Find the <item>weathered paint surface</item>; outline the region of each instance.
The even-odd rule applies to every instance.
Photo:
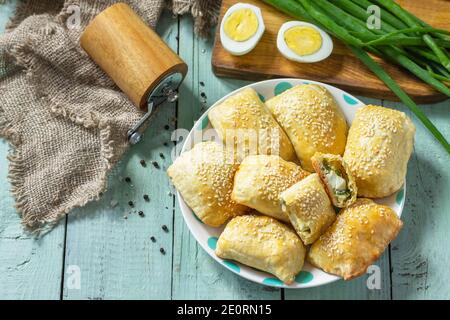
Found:
[[[7,299],[149,299],[282,299],[385,299],[450,298],[450,275],[447,268],[450,263],[450,250],[446,244],[450,225],[450,170],[445,170],[448,165],[448,154],[433,140],[428,132],[414,118],[417,128],[415,151],[409,164],[406,206],[402,217],[405,225],[399,237],[377,263],[381,272],[381,289],[367,289],[367,276],[348,282],[340,281],[323,287],[301,290],[279,290],[261,286],[242,279],[213,261],[196,242],[184,223],[175,197],[164,171],[170,163],[170,154],[174,145],[170,140],[171,131],[176,128],[190,129],[207,107],[222,96],[247,82],[216,78],[211,70],[210,63],[212,42],[195,38],[192,31],[192,19],[185,17],[178,19],[165,12],[157,30],[173,49],[177,51],[188,64],[190,72],[181,90],[182,99],[175,106],[165,106],[154,120],[142,144],[131,149],[111,176],[109,188],[101,200],[73,213],[52,232],[38,242],[23,232],[9,192],[9,183],[3,183],[0,188],[0,298]],[[450,100],[435,105],[423,106],[424,111],[446,136],[450,138]],[[9,165],[7,161],[8,143],[0,140],[0,179],[5,182]],[[0,32],[4,32],[4,26],[17,1],[7,1],[0,8]],[[401,104],[358,97],[363,101],[393,107],[409,113]],[[151,161],[157,161],[161,168],[154,168]],[[149,194],[150,202],[144,201],[143,194]],[[123,182],[124,177],[131,177],[131,183]],[[143,159],[147,162],[146,168],[139,163]],[[127,204],[133,200],[134,209]],[[138,216],[141,209],[145,217]],[[165,224],[169,232],[162,229]]]

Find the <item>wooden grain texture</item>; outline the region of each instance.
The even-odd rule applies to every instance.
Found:
[[[280,290],[268,288],[247,281],[221,266],[204,251],[191,234],[184,221],[178,203],[178,198],[176,202],[175,211],[175,226],[173,278],[173,299],[281,299]],[[193,24],[191,18],[183,17],[180,22],[180,41],[181,57],[190,65],[196,65],[191,70],[181,89],[181,98],[178,107],[178,127],[190,130],[194,123],[205,110],[205,106],[209,106],[214,102],[227,93],[245,84],[237,81],[217,81],[206,61],[210,61],[212,43],[200,40],[193,35]]]
[[[18,214],[15,209],[14,201],[10,194],[10,185],[7,181],[8,163],[6,157],[9,147],[5,140],[0,140],[0,181],[4,182],[0,186],[0,299],[60,299],[60,289],[64,242],[64,225],[58,226],[52,233],[37,241],[31,236],[23,231]],[[8,19],[12,14],[18,1],[13,0],[0,5],[0,34],[4,32],[4,28]]]
[[[70,288],[66,280],[64,284],[64,299],[171,299],[171,293],[173,197],[169,194],[169,185],[165,170],[168,164],[171,149],[162,143],[170,141],[171,124],[176,112],[174,105],[164,105],[158,112],[141,143],[132,147],[122,160],[115,173],[111,177],[108,190],[101,201],[91,204],[69,216],[67,230],[65,269],[67,273],[74,266],[78,266],[81,272],[81,283],[80,290]],[[177,26],[169,14],[164,14],[159,24],[158,32],[173,49],[177,51]],[[143,200],[143,194],[149,194],[150,202]],[[156,168],[151,164],[156,160],[161,168]],[[143,158],[148,165],[144,168],[140,162]],[[162,231],[162,225],[167,225],[169,232]],[[126,177],[130,177],[131,184],[122,180]],[[141,217],[137,212],[142,210],[146,217]],[[150,236],[155,236],[156,243],[151,242]],[[129,206],[128,201],[133,201],[134,209]],[[111,201],[118,201],[116,208]],[[164,248],[165,254],[160,253],[160,248]],[[165,129],[165,125],[170,125],[170,130]],[[160,158],[162,152],[164,159]]]
[[[277,77],[289,77],[309,79],[328,83],[339,87],[352,93],[382,99],[398,99],[395,95],[338,40],[334,38],[334,49],[332,55],[327,59],[318,63],[305,64],[289,61],[280,54],[276,45],[277,34],[280,27],[284,22],[294,20],[293,18],[283,14],[260,0],[248,0],[247,3],[254,4],[261,8],[266,28],[264,35],[254,50],[244,56],[236,57],[227,52],[220,43],[219,27],[217,29],[212,61],[212,65],[215,73],[220,76],[244,79],[259,80]],[[384,61],[377,59],[392,77],[418,102],[432,102],[444,100],[445,96],[439,93],[408,72]],[[450,10],[450,2],[442,0],[404,0],[399,2],[406,8],[435,26],[445,29],[450,29],[450,20],[448,14]],[[222,18],[228,8],[241,0],[224,0],[222,4],[221,16]]]
[[[64,242],[64,224],[60,225],[42,239],[37,241],[23,230],[19,216],[15,210],[14,201],[10,194],[10,182],[0,184],[0,299],[60,299],[60,289]],[[7,180],[8,164],[6,157],[8,146],[6,142],[0,140],[0,180],[4,182]]]
[[[450,275],[449,271],[450,259],[450,248],[448,244],[450,225],[450,199],[449,195],[450,185],[449,156],[442,147],[417,120],[413,118],[417,129],[414,153],[408,165],[406,203],[403,216],[404,227],[397,239],[393,242],[391,254],[393,272],[392,273],[392,286],[393,299],[450,299]],[[435,105],[421,106],[425,113],[448,139],[450,138],[450,100]],[[400,104],[390,104],[390,105],[411,115],[407,108]]]
[[[138,108],[147,109],[147,102],[149,94],[167,74],[178,72],[186,74],[187,66],[164,42],[126,3],[117,3],[103,11],[90,23],[81,36],[80,44],[97,64],[108,74],[121,89],[134,103]]]
[[[235,275],[210,258],[196,242],[185,224],[175,198],[169,194],[170,186],[164,171],[154,169],[150,162],[155,158],[164,169],[170,164],[170,149],[162,144],[170,141],[170,134],[176,123],[173,118],[178,114],[178,127],[189,129],[204,110],[222,96],[248,83],[243,81],[215,78],[209,66],[213,43],[193,38],[191,18],[182,18],[180,24],[167,13],[160,22],[159,31],[174,49],[178,49],[190,68],[189,76],[183,86],[178,108],[166,107],[156,117],[142,144],[131,149],[111,178],[109,190],[101,200],[73,213],[67,224],[67,242],[64,246],[64,222],[40,241],[36,241],[23,233],[6,178],[8,163],[6,159],[8,147],[6,142],[0,140],[0,179],[5,182],[0,187],[0,299],[60,299],[63,284],[63,299],[129,299],[133,298],[178,299],[184,298],[195,299],[278,299],[282,297],[289,299],[419,299],[450,298],[448,231],[450,227],[450,172],[447,168],[449,156],[413,116],[417,129],[415,151],[409,164],[407,200],[402,219],[406,225],[391,246],[390,257],[387,251],[377,263],[381,267],[382,281],[381,290],[367,290],[366,276],[350,282],[341,281],[321,287],[301,290],[276,290],[251,283]],[[446,136],[450,138],[450,99],[439,104],[420,106]],[[0,34],[13,6],[11,0],[0,6]],[[75,265],[80,268],[81,289],[72,289],[69,272]],[[143,219],[134,213],[125,220],[122,216],[129,211],[127,203],[131,198],[136,204],[136,210],[142,208],[146,215]],[[384,101],[384,105],[410,113],[403,105]],[[120,181],[119,177],[131,176],[133,187]],[[144,192],[149,194],[151,203],[145,202],[140,198]],[[144,168],[138,162],[146,158],[148,167]],[[375,103],[380,101],[360,97],[362,101]],[[119,201],[118,207],[111,208],[112,199]],[[162,224],[168,225],[169,234],[161,230]],[[160,255],[159,248],[165,247],[166,255]],[[389,277],[389,261],[392,267],[392,278]],[[160,152],[167,158],[163,161],[159,157]],[[156,244],[150,241],[152,234],[156,239]],[[170,124],[169,132],[163,127]]]

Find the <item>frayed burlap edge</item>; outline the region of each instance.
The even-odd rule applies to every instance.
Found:
[[[27,8],[29,4],[28,5],[28,1],[20,1],[17,5],[15,12],[7,23],[5,28],[5,32],[9,32],[16,28],[25,18],[27,18],[26,12],[28,12]]]
[[[92,201],[98,200],[101,194],[107,188],[108,174],[113,165],[112,160],[114,156],[112,144],[115,142],[111,139],[111,128],[106,122],[99,119],[93,114],[83,117],[77,115],[69,110],[59,107],[52,107],[51,112],[55,115],[71,121],[88,129],[99,130],[101,149],[100,155],[104,166],[103,170],[104,174],[99,178],[100,184],[99,191],[95,194],[86,196],[70,206],[63,207],[58,210],[43,216],[37,216],[30,214],[31,210],[29,206],[27,191],[24,188],[24,163],[21,149],[22,143],[16,132],[11,128],[13,127],[9,120],[4,117],[0,120],[0,135],[10,141],[11,149],[7,157],[9,161],[9,170],[8,179],[11,184],[11,192],[16,200],[16,208],[22,219],[22,223],[28,232],[35,235],[42,235],[53,229],[53,228],[67,213],[76,208],[82,207]],[[39,64],[35,62],[33,58],[26,55],[26,43],[11,48],[7,54],[14,58],[16,64],[23,68],[20,72],[26,72],[27,78],[39,71]],[[47,104],[51,106],[51,99],[47,96],[41,96],[40,99],[45,99]]]
[[[31,0],[21,0],[23,1],[19,1],[17,5],[14,13],[10,19],[7,23],[5,28],[5,32],[9,32],[16,28],[19,24],[29,16],[30,9],[33,6],[29,4],[33,1]],[[56,2],[55,5],[57,5]]]
[[[87,128],[99,130],[101,146],[101,156],[104,167],[104,174],[100,179],[99,193],[81,199],[76,203],[43,216],[39,216],[39,221],[35,216],[31,215],[27,193],[24,189],[24,162],[21,149],[21,140],[8,119],[0,118],[0,135],[9,141],[11,148],[7,157],[9,164],[9,170],[8,179],[11,184],[11,192],[16,200],[16,208],[22,219],[22,223],[28,232],[35,235],[42,235],[53,229],[53,227],[73,209],[84,206],[88,203],[99,199],[101,194],[107,187],[109,170],[113,167],[113,152],[110,126],[93,115],[81,118],[69,110],[54,106],[50,111],[56,115],[74,122]],[[215,0],[213,6],[206,0],[200,0],[185,6],[172,6],[174,14],[184,14],[190,11],[194,19],[194,32],[200,36],[208,37],[211,29],[217,22],[221,1]],[[12,56],[23,69],[21,72],[25,72],[30,77],[37,67],[30,58],[26,57],[23,53],[24,47],[15,46],[8,54]],[[28,0],[18,4],[16,12],[8,23],[5,30],[10,31],[19,25],[26,17],[22,12],[27,12]],[[41,97],[50,103],[51,99],[47,97]],[[59,15],[57,18],[62,19]]]
[[[174,0],[170,7],[174,14],[182,15],[186,13],[190,12],[194,19],[194,32],[201,37],[206,38],[210,36],[213,27],[217,24],[222,0]]]
[[[22,223],[28,232],[37,235],[42,235],[49,231],[68,213],[75,208],[84,206],[90,202],[99,199],[101,194],[107,187],[108,176],[107,174],[112,166],[113,151],[112,150],[112,141],[110,137],[110,126],[99,121],[93,117],[92,122],[84,127],[94,127],[99,130],[101,146],[101,156],[105,167],[104,174],[100,179],[100,191],[95,195],[87,196],[81,199],[76,203],[43,216],[39,216],[39,221],[36,216],[30,214],[31,208],[29,207],[28,196],[24,187],[24,162],[22,157],[21,144],[20,139],[17,138],[10,122],[5,119],[0,119],[0,135],[9,141],[11,148],[7,157],[9,164],[9,168],[8,179],[11,184],[11,192],[15,199],[15,206],[22,219]],[[74,114],[64,114],[65,110],[60,110],[60,116],[71,118],[76,117]]]

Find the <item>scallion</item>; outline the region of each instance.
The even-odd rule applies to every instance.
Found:
[[[416,104],[384,70],[384,69],[377,64],[365,51],[360,48],[352,46],[349,46],[353,53],[373,72],[396,94],[399,98],[415,115],[434,136],[444,147],[449,154],[450,152],[450,145],[446,139],[428,118]]]

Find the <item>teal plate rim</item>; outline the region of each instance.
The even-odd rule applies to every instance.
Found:
[[[193,228],[197,228],[192,224],[197,224],[203,226],[201,228],[221,230],[204,225],[186,204],[177,190],[178,200],[182,213],[184,219],[191,233],[203,249],[215,260],[227,269],[238,275],[253,282],[263,285],[278,288],[299,289],[319,286],[334,282],[342,278],[324,272],[311,266],[307,270],[303,269],[297,276],[293,285],[286,285],[272,275],[252,268],[233,261],[224,260],[216,256],[213,249],[210,245],[209,241],[212,236],[217,239],[218,235],[210,235],[204,239],[200,239],[200,235],[193,231]],[[296,83],[293,85],[302,84],[316,84],[321,85],[329,89],[331,88],[340,93],[340,97],[339,102],[344,102],[347,106],[356,110],[365,104],[362,101],[348,93],[336,87],[312,80],[289,78],[281,78],[279,79],[272,79],[253,83],[234,90],[217,101],[209,108],[204,113],[196,122],[184,142],[181,153],[186,151],[194,131],[199,130],[203,130],[209,126],[209,120],[207,116],[210,109],[217,105],[238,91],[248,87],[260,86],[271,83],[273,88],[282,83],[286,83],[278,90],[278,94],[292,86],[292,82]],[[400,217],[406,201],[406,180],[405,183],[399,191],[393,195],[389,205],[395,205],[394,209]],[[317,282],[315,272],[317,269],[320,273],[328,275],[327,281]],[[256,280],[255,277],[249,277],[247,273],[253,272],[259,275]],[[257,90],[262,100],[267,98]],[[387,204],[383,198],[376,202]],[[186,216],[187,212],[190,212],[190,217]],[[244,269],[245,274],[241,273]]]

